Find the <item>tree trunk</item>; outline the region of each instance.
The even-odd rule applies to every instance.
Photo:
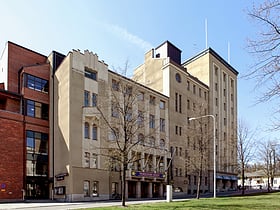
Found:
[[[122,200],[122,204],[123,208],[125,206],[126,198],[126,167],[127,169],[126,165],[128,164],[124,163],[121,165],[123,165],[122,170],[122,197],[121,195]]]
[[[245,193],[245,173],[244,164],[242,164],[242,195],[246,194]]]
[[[197,192],[196,199],[199,199],[200,197],[200,193],[201,179],[201,172],[199,172],[198,180],[197,187]]]

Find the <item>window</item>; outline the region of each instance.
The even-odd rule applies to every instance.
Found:
[[[202,97],[202,91],[200,87],[199,90],[199,97]]]
[[[144,135],[140,133],[138,136],[138,142],[140,145],[144,145]]]
[[[92,160],[91,163],[92,161],[92,166],[90,167],[94,168],[98,168],[98,158],[97,154],[94,154],[93,152],[92,156]]]
[[[179,127],[179,134],[181,137],[182,133],[182,127]]]
[[[95,107],[97,106],[97,94],[93,93],[92,94],[92,106]]]
[[[178,112],[178,93],[175,93],[175,111]]]
[[[143,101],[144,99],[144,93],[143,92],[139,92],[137,96],[138,101]]]
[[[90,69],[86,67],[85,68],[85,74],[84,72],[85,77],[89,78],[96,81],[97,79],[97,72],[92,70],[93,69]]]
[[[144,116],[143,111],[138,111],[138,113],[137,122],[138,126],[143,126],[144,122]]]
[[[196,85],[193,85],[193,94],[196,94]]]
[[[165,102],[161,100],[160,101],[160,109],[165,109]]]
[[[92,184],[92,195],[93,197],[97,197],[98,195],[98,184],[100,184],[96,181],[93,181]]]
[[[155,105],[155,97],[154,96],[150,96],[150,102],[149,100],[150,104]]]
[[[190,88],[190,83],[191,82],[187,81],[187,89],[189,92]]]
[[[179,113],[182,113],[182,95],[179,95]]]
[[[160,148],[163,149],[165,148],[165,140],[164,139],[160,139]]]
[[[89,123],[85,122],[84,127],[84,138],[90,139],[89,138]]]
[[[85,163],[85,167],[88,168],[90,167],[90,153],[89,152],[85,152],[84,159]]]
[[[175,129],[175,134],[178,135],[178,126],[176,124]]]
[[[161,118],[160,119],[160,130],[161,132],[165,132],[165,119]]]
[[[46,120],[48,120],[48,107],[49,109],[48,104],[45,104],[33,101],[34,100],[26,100],[26,115],[32,117],[40,118]]]
[[[93,125],[92,130],[92,138],[93,140],[97,140],[97,126],[95,125]]]
[[[119,116],[118,107],[116,103],[113,103],[111,109],[112,114],[111,112],[112,116],[113,117],[114,117],[118,118]]]
[[[119,139],[119,129],[114,127],[114,128],[111,129],[110,133],[109,140],[115,141]]]
[[[48,173],[48,134],[41,133],[33,131],[27,130],[26,133],[26,175],[29,176],[42,176],[47,177]]]
[[[217,107],[218,105],[218,98],[215,98],[215,103]]]
[[[223,73],[223,81],[226,82],[226,73]]]
[[[214,65],[214,69],[216,77],[218,74],[218,67]]]
[[[205,186],[209,185],[208,184],[208,179],[209,178],[205,177]]]
[[[125,88],[125,94],[127,95],[131,95],[132,93],[132,87],[127,85]]]
[[[187,103],[187,109],[190,109],[190,100],[188,98]]]
[[[178,168],[175,168],[175,176],[178,176]]]
[[[149,120],[149,128],[155,128],[155,116],[154,115],[150,115]]]
[[[27,88],[41,92],[48,93],[49,91],[49,82],[47,80],[43,79],[40,78],[32,75],[26,74],[25,75],[25,87],[27,87]]]
[[[175,111],[181,113],[182,113],[182,108],[181,110],[182,106],[181,107],[182,103],[181,105],[182,101],[182,95],[181,95],[177,93],[175,93]]]
[[[154,137],[150,137],[150,141],[149,145],[152,147],[155,147],[155,138]]]
[[[85,89],[84,94],[84,106],[87,106],[85,107],[89,106],[89,91],[86,91]]]
[[[132,119],[132,108],[130,107],[126,110],[125,117],[126,122],[127,121],[131,121]]]
[[[175,77],[177,82],[180,83],[181,83],[181,77],[179,73],[176,73]]]
[[[204,99],[207,100],[207,94],[205,90],[204,95]]]
[[[90,182],[86,180],[84,182],[84,188],[83,186],[84,190],[83,189],[84,192],[84,197],[89,197],[90,196],[89,191]]]
[[[218,83],[215,83],[215,91],[218,91]]]
[[[117,82],[117,81],[113,79],[112,82],[112,89],[116,91],[119,91],[119,82]]]
[[[179,176],[182,176],[182,168],[180,168],[179,171]]]

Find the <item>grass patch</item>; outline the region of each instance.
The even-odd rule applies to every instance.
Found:
[[[86,210],[113,210],[117,209],[134,210],[199,210],[213,210],[217,209],[222,210],[220,209],[231,210],[264,210],[262,209],[269,210],[280,210],[280,192],[276,193],[268,193],[259,195],[249,196],[220,197],[215,199],[213,198],[202,198],[198,200],[197,199],[193,199],[185,201],[176,201],[168,203],[166,202],[135,205],[129,205],[125,208],[119,206],[96,208],[90,208]]]

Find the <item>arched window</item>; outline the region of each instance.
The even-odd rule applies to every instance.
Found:
[[[89,138],[89,123],[87,122],[85,122],[84,127],[84,138]]]

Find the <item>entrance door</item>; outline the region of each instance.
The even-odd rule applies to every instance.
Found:
[[[46,177],[27,177],[26,184],[26,191],[25,198],[30,199],[48,199],[49,197],[49,186],[48,181]]]
[[[130,181],[128,181],[128,198],[136,198],[136,182]]]

